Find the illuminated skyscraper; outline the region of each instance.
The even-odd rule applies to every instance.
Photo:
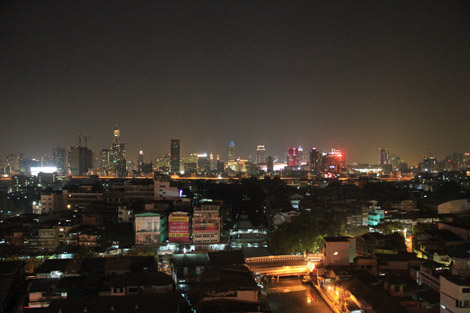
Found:
[[[110,149],[101,149],[100,154],[100,168],[106,171],[107,171],[110,169],[111,165],[111,153]]]
[[[303,148],[300,145],[297,150],[298,157],[299,161],[299,166],[304,165],[305,165],[307,160],[306,161],[306,156],[305,156]]]
[[[379,165],[388,165],[390,164],[389,151],[385,148],[379,148]]]
[[[298,168],[299,166],[299,158],[298,153],[296,148],[295,147],[293,148],[288,148],[286,158],[287,164],[289,167]]]
[[[111,157],[110,157],[113,170],[115,171],[115,177],[123,177],[127,175],[126,164],[126,160],[125,143],[120,141],[120,131],[116,123],[113,135],[113,142],[110,149]]]
[[[53,149],[53,162],[56,167],[59,174],[60,175],[65,175],[66,171],[66,149],[61,147],[57,147]]]
[[[137,165],[139,173],[140,172],[142,172],[144,167],[144,154],[143,150],[140,150],[138,156]]]
[[[321,171],[321,158],[320,154],[315,147],[313,147],[310,152],[310,170],[316,172]]]
[[[180,140],[178,139],[172,139],[171,142],[171,172],[175,173],[179,173],[180,171]]]
[[[259,145],[257,146],[256,157],[256,163],[259,164],[264,164],[265,162],[265,146],[263,145]]]
[[[234,141],[231,141],[229,145],[228,156],[229,161],[234,161],[236,160],[235,153],[235,145]]]
[[[341,169],[345,167],[345,161],[344,156],[341,150],[333,149],[332,149],[330,153],[327,154],[327,163],[328,167],[325,169],[330,172],[339,173]]]

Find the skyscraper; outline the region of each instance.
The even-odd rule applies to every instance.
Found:
[[[123,177],[127,175],[126,164],[125,143],[120,141],[120,131],[117,123],[113,132],[113,142],[111,145],[111,161],[112,167],[115,172],[115,177]]]
[[[111,153],[110,149],[101,149],[100,154],[100,168],[106,171],[107,171],[110,169],[111,165]]]
[[[264,164],[265,162],[265,146],[263,145],[259,145],[257,146],[256,157],[256,163],[259,164]]]
[[[65,175],[66,171],[66,149],[61,147],[57,147],[53,149],[53,160],[54,164],[57,168],[59,175]]]
[[[310,170],[316,172],[321,171],[321,159],[320,154],[315,147],[312,147],[310,153]]]
[[[298,157],[299,161],[299,166],[307,164],[306,163],[306,161],[304,151],[302,147],[300,145],[297,150]]]
[[[298,168],[299,164],[299,157],[297,151],[298,150],[294,147],[295,148],[288,148],[286,158],[287,164],[289,167]]]
[[[389,151],[385,148],[379,148],[379,165],[388,165],[390,164]]]
[[[274,157],[268,156],[267,160],[266,158],[267,166],[267,172],[269,173],[273,172],[274,169],[273,158]]]
[[[228,160],[230,161],[234,161],[236,160],[235,153],[235,145],[234,141],[231,141],[229,145],[228,156]]]
[[[171,139],[171,172],[175,173],[179,173],[180,171],[180,140],[178,139]]]
[[[235,142],[231,141],[229,145],[228,146],[228,160],[230,161],[234,161],[236,160],[235,153]]]
[[[89,169],[92,168],[92,154],[91,150],[85,147],[77,146],[72,146],[68,148],[70,164],[70,174],[73,176],[81,176],[86,175]]]

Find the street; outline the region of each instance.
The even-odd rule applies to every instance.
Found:
[[[268,300],[272,313],[332,313],[333,312],[313,287],[307,284],[302,284],[301,280],[297,278],[292,278],[281,278],[279,283],[271,282],[268,285]]]

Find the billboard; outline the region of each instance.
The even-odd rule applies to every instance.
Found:
[[[189,221],[189,216],[170,216],[168,220],[169,224],[169,241],[172,242],[189,242],[190,238]]]
[[[135,233],[136,245],[152,245],[161,243],[160,224],[160,216],[151,214],[150,212],[146,214],[136,215],[135,218]]]
[[[210,232],[214,232],[219,230],[219,219],[208,219],[202,222],[195,222],[193,225],[193,232],[197,233]]]

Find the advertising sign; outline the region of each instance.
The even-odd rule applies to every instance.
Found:
[[[135,231],[136,245],[150,245],[159,244],[161,239],[160,234],[160,216],[136,216],[135,221]]]
[[[169,241],[172,242],[189,242],[190,237],[189,230],[189,216],[170,216],[168,222],[169,220]]]
[[[218,220],[214,221],[206,221],[208,222],[194,224],[193,229],[194,232],[211,232],[218,231],[219,227],[218,224],[219,226]]]

